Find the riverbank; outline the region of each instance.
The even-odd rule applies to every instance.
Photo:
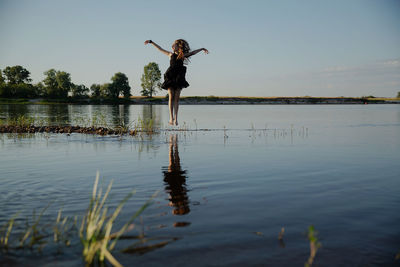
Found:
[[[238,105],[261,104],[301,104],[305,105],[316,104],[400,104],[400,98],[386,98],[364,97],[243,97],[207,96],[186,96],[181,97],[180,104],[197,105]],[[16,99],[0,98],[0,104],[92,104],[90,105],[100,104],[168,104],[168,98],[163,96],[149,97],[133,96],[128,99],[124,98],[113,99],[87,98],[45,99]]]

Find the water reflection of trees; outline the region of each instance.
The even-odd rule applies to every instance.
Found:
[[[60,104],[58,105],[5,105],[6,109],[5,111],[2,111],[2,113],[5,113],[6,117],[10,119],[15,119],[22,116],[28,117],[32,117],[38,120],[44,120],[44,123],[50,125],[64,125],[69,124],[70,120],[70,112],[71,114],[70,107],[71,105]]]
[[[154,126],[159,127],[161,119],[161,111],[159,106],[151,105],[142,105],[141,115],[140,111],[136,113],[134,109],[141,106],[131,105],[114,105],[108,107],[112,109],[105,113],[107,114],[111,114],[111,121],[114,126],[120,125],[124,125],[126,126],[130,125],[135,122],[138,122],[139,119],[146,121],[152,120]]]
[[[113,125],[128,125],[130,124],[130,120],[129,116],[130,112],[130,105],[115,105],[111,106],[111,117]]]
[[[169,205],[173,207],[173,214],[178,215],[182,215],[186,214],[190,212],[189,201],[186,185],[187,172],[186,170],[182,170],[180,160],[178,148],[178,138],[177,134],[170,135],[169,150],[169,164],[167,167],[163,167],[164,180],[165,184],[165,189],[169,196]]]
[[[142,105],[142,112],[143,120],[148,121],[148,120],[152,120],[153,122],[153,126],[157,127],[158,128],[160,127],[162,119],[161,117],[162,113],[160,109],[161,109],[161,106],[157,105]]]
[[[14,119],[23,116],[28,117],[32,117],[41,121],[46,124],[55,125],[88,124],[92,122],[97,122],[98,124],[114,126],[123,125],[127,126],[139,122],[139,119],[146,121],[152,120],[152,125],[160,129],[162,118],[162,106],[158,105],[80,105],[58,104],[52,105],[2,105],[0,108],[0,114],[1,118],[5,118]]]
[[[28,105],[22,105],[16,104],[18,105],[1,105],[1,113],[5,114],[4,118],[8,118],[13,119],[17,118],[21,116],[25,116],[29,115],[29,110]]]
[[[65,105],[59,104],[61,105],[48,105],[46,111],[47,115],[46,118],[49,125],[69,125],[70,121],[70,118],[72,111],[71,112],[72,105]]]

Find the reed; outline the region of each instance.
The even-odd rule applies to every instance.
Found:
[[[139,132],[145,133],[150,135],[154,133],[155,133],[154,123],[153,119],[141,119],[140,116],[135,124],[134,122],[133,129],[134,131]]]
[[[107,205],[107,199],[111,190],[113,181],[111,181],[104,194],[102,188],[98,186],[99,182],[99,173],[97,173],[87,211],[82,217],[79,229],[78,228],[78,216],[74,216],[73,220],[67,216],[63,217],[61,208],[58,212],[55,222],[51,224],[43,224],[41,219],[50,205],[49,203],[38,215],[34,212],[31,220],[27,220],[24,228],[19,238],[15,238],[18,234],[11,234],[16,225],[15,221],[18,215],[14,215],[11,219],[0,228],[0,252],[6,252],[11,249],[38,248],[38,252],[42,250],[44,246],[52,241],[56,244],[63,244],[67,246],[71,246],[71,240],[74,239],[82,244],[82,253],[84,260],[87,265],[91,265],[95,262],[104,264],[105,259],[114,266],[122,266],[111,253],[116,246],[119,239],[125,237],[122,235],[134,228],[134,221],[151,203],[156,194],[137,210],[121,228],[113,232],[113,226],[124,205],[133,195],[134,191],[130,192],[117,206],[111,213]]]
[[[34,248],[34,246],[38,245],[38,250],[40,251],[47,243],[46,237],[48,236],[48,235],[45,230],[45,226],[40,224],[40,221],[43,215],[50,205],[49,203],[40,213],[37,217],[34,209],[32,219],[32,223],[30,226],[28,218],[26,221],[26,228],[23,235],[21,237],[19,241],[19,247],[22,248],[26,247],[30,248]]]
[[[0,125],[6,125],[18,127],[25,127],[34,125],[35,119],[32,117],[22,115],[17,117],[12,118],[8,118],[0,120]]]
[[[83,253],[84,259],[87,264],[91,264],[96,260],[103,263],[106,258],[113,266],[122,266],[114,257],[111,253],[122,234],[134,227],[133,223],[134,219],[138,217],[150,203],[150,201],[146,202],[129,220],[121,229],[113,233],[111,233],[115,220],[120,213],[127,200],[132,197],[134,191],[130,192],[119,204],[111,215],[109,215],[108,208],[105,204],[110,191],[112,187],[112,180],[103,196],[102,189],[97,190],[99,179],[99,173],[97,173],[92,195],[87,212],[82,221],[79,234],[83,248]]]
[[[305,262],[305,267],[311,267],[315,257],[318,250],[321,246],[321,244],[318,239],[318,233],[315,229],[313,225],[310,225],[308,229],[308,237],[310,244],[310,255],[306,263]]]
[[[78,218],[77,216],[74,217],[74,221],[72,223],[68,216],[62,218],[62,209],[60,209],[57,216],[56,221],[53,227],[53,239],[54,243],[58,243],[63,242],[66,246],[70,246],[71,242],[72,237],[73,239],[72,233],[76,227]]]
[[[91,126],[94,127],[101,126],[108,127],[107,121],[105,115],[103,113],[96,111],[93,115],[91,121]]]
[[[0,248],[6,249],[7,251],[8,247],[8,241],[14,225],[15,219],[16,218],[18,214],[16,214],[4,225],[0,231],[0,233],[4,233],[0,235]]]

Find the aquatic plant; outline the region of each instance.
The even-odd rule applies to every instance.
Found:
[[[108,214],[108,209],[105,203],[112,186],[112,180],[110,183],[104,195],[102,195],[102,189],[97,190],[99,179],[99,173],[97,173],[95,182],[93,187],[93,191],[88,210],[82,221],[79,234],[83,248],[83,255],[86,263],[92,264],[95,259],[102,263],[106,259],[115,266],[122,266],[114,257],[111,253],[122,234],[134,227],[132,223],[144,210],[150,203],[149,201],[144,204],[129,220],[121,229],[114,233],[111,233],[113,225],[122,208],[126,202],[134,193],[134,191],[130,192],[119,204],[111,215]]]
[[[77,216],[75,216],[73,223],[70,225],[68,216],[62,218],[62,209],[60,209],[57,216],[56,221],[53,227],[54,237],[53,239],[55,243],[58,243],[62,241],[68,247],[71,243],[70,239],[72,238],[72,234],[71,234],[74,228],[76,227],[77,223]]]
[[[96,111],[92,116],[91,122],[91,126],[93,127],[100,126],[108,127],[108,125],[104,114],[98,111]]]
[[[285,228],[283,227],[282,226],[280,233],[279,231],[278,240],[283,240],[284,232],[285,232]]]
[[[195,130],[197,131],[198,130],[197,121],[195,118],[193,119],[195,126]]]
[[[37,211],[33,210],[32,221],[33,222],[30,226],[28,218],[26,221],[26,228],[24,232],[24,233],[20,239],[19,246],[20,248],[24,248],[26,245],[28,248],[32,248],[36,245],[39,245],[38,250],[41,250],[43,247],[47,242],[45,239],[48,235],[47,234],[44,230],[46,226],[40,225],[40,221],[44,213],[48,208],[50,205],[49,203],[45,208],[44,207],[38,216],[36,216],[36,212]],[[24,243],[27,242],[26,244]]]
[[[0,228],[0,247],[1,251],[6,251],[10,249],[22,249],[27,248],[32,249],[37,247],[38,251],[41,251],[45,245],[51,242],[51,236],[55,244],[63,244],[69,247],[72,239],[78,234],[82,246],[82,254],[86,263],[90,265],[96,262],[103,263],[105,259],[115,266],[122,266],[114,257],[111,253],[120,238],[124,238],[122,235],[134,228],[133,222],[151,203],[156,194],[137,210],[123,226],[119,230],[112,233],[113,226],[124,205],[133,195],[134,191],[130,192],[117,206],[114,211],[110,213],[106,203],[109,194],[112,187],[112,180],[103,195],[102,188],[98,189],[99,179],[99,173],[97,173],[93,188],[92,195],[90,199],[89,206],[85,214],[82,218],[79,229],[77,229],[78,216],[75,216],[73,221],[67,217],[62,217],[62,208],[58,212],[54,225],[41,223],[41,219],[50,205],[49,203],[37,216],[35,210],[31,220],[26,219],[25,227],[17,240],[13,240],[14,245],[11,244],[12,231],[15,226],[15,221],[18,215],[14,215],[11,219]],[[153,249],[153,245],[136,248],[140,250]],[[147,242],[147,240],[142,238],[141,243]],[[13,237],[19,236],[13,233]],[[128,251],[133,248],[129,247]],[[53,229],[52,233],[49,229]]]
[[[14,215],[0,230],[0,248],[8,249],[8,242],[14,223],[15,219],[17,215]]]
[[[153,119],[141,119],[140,116],[135,124],[134,122],[134,125],[133,130],[137,132],[143,132],[148,134],[152,134],[155,132],[154,123]]]
[[[227,132],[227,130],[225,124],[223,128],[224,134],[224,143],[228,137]]]
[[[35,119],[32,117],[21,115],[20,116],[11,118],[8,118],[0,120],[0,125],[7,125],[17,127],[25,127],[30,126],[34,124]]]
[[[305,267],[311,267],[317,252],[317,251],[321,246],[321,244],[318,239],[318,233],[315,229],[313,225],[310,225],[308,229],[308,237],[310,244],[310,255],[306,263],[305,262]]]
[[[285,243],[283,239],[284,234],[285,230],[285,229],[286,228],[282,227],[280,232],[278,236],[279,243],[280,247],[284,248],[285,247]]]

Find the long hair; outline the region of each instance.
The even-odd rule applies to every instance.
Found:
[[[186,64],[189,62],[191,61],[187,58],[185,56],[186,53],[190,52],[190,47],[187,41],[183,39],[179,39],[174,42],[178,45],[178,54],[177,58],[179,59],[183,59]]]

